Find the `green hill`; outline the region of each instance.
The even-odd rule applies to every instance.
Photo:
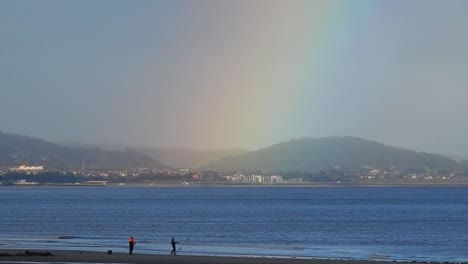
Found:
[[[284,171],[315,171],[339,167],[343,169],[357,169],[367,166],[375,168],[386,168],[393,167],[399,169],[424,168],[427,167],[431,168],[450,169],[460,168],[465,165],[441,155],[420,152],[389,146],[376,142],[354,137],[327,137],[323,138],[304,138],[292,140],[274,145],[270,147],[218,160],[205,165],[204,169],[222,170],[226,171],[243,170]]]
[[[139,168],[143,167],[150,168],[160,167],[159,163],[146,155],[138,152],[129,150],[119,151],[105,151],[97,148],[69,147],[56,144],[30,137],[0,132],[0,166],[39,165],[43,165],[49,168],[62,168],[60,169],[72,168],[77,169],[81,167],[83,161],[88,169],[94,168],[107,169],[118,169]]]

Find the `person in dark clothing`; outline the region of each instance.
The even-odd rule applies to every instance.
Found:
[[[133,238],[132,235],[129,239],[129,255],[132,255],[133,254],[134,244],[136,244],[136,243]]]
[[[171,242],[172,248],[171,255],[176,255],[176,244],[179,244],[179,242],[176,242],[174,239],[174,237],[172,237]]]

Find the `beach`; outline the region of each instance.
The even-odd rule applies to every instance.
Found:
[[[362,263],[365,261],[346,260],[310,259],[263,257],[223,257],[211,256],[163,255],[139,254],[137,253],[130,255],[123,253],[117,253],[107,254],[107,252],[80,251],[58,250],[33,250],[31,255],[15,256],[18,254],[24,254],[25,250],[0,250],[0,263],[32,263],[36,262],[51,263],[134,263],[151,264],[155,263],[174,264],[251,264],[300,264],[304,263],[323,264],[353,264]],[[45,256],[35,255],[35,253],[46,253],[47,251],[54,256]],[[375,261],[371,263],[380,264],[388,264],[393,262]],[[4,256],[9,253],[11,256]]]

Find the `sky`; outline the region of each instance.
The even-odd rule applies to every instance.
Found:
[[[98,1],[66,0],[48,1],[0,0],[0,131],[37,137],[55,142],[112,143],[173,147],[258,149],[293,138],[335,136],[357,136],[391,145],[423,151],[468,156],[468,102],[468,15],[468,1],[392,0],[325,0],[321,1],[269,0],[212,0],[136,1],[102,0]]]

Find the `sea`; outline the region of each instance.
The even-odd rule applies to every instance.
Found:
[[[176,246],[180,255],[243,256],[261,256],[285,258],[301,258],[445,262],[468,262],[468,187],[233,187],[68,187],[40,186],[36,187],[0,187],[0,249],[101,251],[128,252],[128,237],[133,236],[136,242],[134,254],[170,254],[172,236],[180,243]]]

